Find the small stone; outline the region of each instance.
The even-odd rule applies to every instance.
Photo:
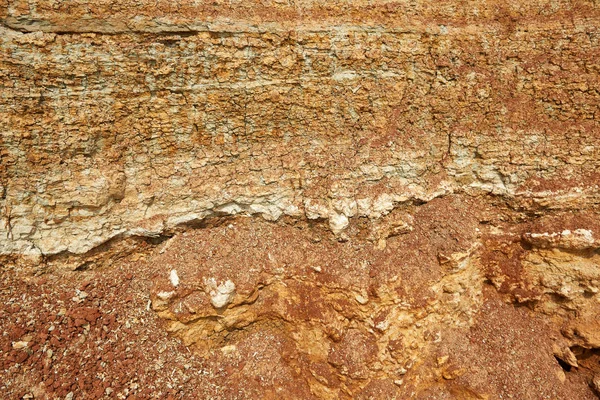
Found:
[[[86,299],[89,295],[88,293],[82,290],[76,289],[76,294],[78,298],[82,300]]]
[[[222,308],[228,305],[232,300],[235,294],[235,284],[231,280],[227,280],[227,281],[210,291],[211,299],[211,304],[216,308]]]
[[[363,305],[367,304],[369,300],[368,297],[360,295],[361,294],[356,294],[355,297],[356,301],[360,304]]]
[[[170,273],[169,277],[171,284],[175,287],[177,287],[179,285],[180,281],[177,271],[174,269],[170,271]]]
[[[26,351],[20,351],[16,356],[15,361],[20,364],[21,363],[25,362],[28,359],[29,355]]]
[[[157,297],[163,300],[167,300],[171,298],[175,295],[175,293],[174,291],[164,292],[166,291],[162,291],[157,293]]]
[[[383,332],[387,330],[389,326],[389,322],[385,320],[376,324],[375,328],[381,332]]]
[[[343,214],[333,214],[330,218],[329,220],[330,230],[336,234],[340,233],[349,225],[349,221],[347,217]]]
[[[72,299],[72,301],[77,303],[81,303],[88,297],[88,293],[84,291],[77,289],[76,290],[76,294]]]
[[[225,355],[231,354],[235,352],[237,349],[236,345],[226,345],[228,346],[221,347],[221,352]]]
[[[564,383],[566,380],[566,375],[563,369],[557,369],[556,372],[557,377],[561,383]]]
[[[448,354],[443,356],[437,358],[437,365],[440,366],[444,365],[448,360],[449,358]]]
[[[76,327],[80,327],[85,325],[87,324],[86,320],[82,319],[75,319],[74,324]]]
[[[12,347],[17,350],[26,348],[28,346],[28,342],[26,341],[18,341],[12,343]]]

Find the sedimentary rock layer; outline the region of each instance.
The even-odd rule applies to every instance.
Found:
[[[592,3],[562,4],[539,2],[517,5],[508,2],[464,3],[432,7],[430,3],[401,4],[390,2],[303,2],[292,5],[275,2],[155,3],[13,2],[0,7],[3,27],[0,37],[0,173],[1,195],[0,249],[3,254],[51,255],[63,252],[83,253],[112,238],[134,235],[151,236],[182,223],[222,214],[250,213],[274,220],[282,215],[328,219],[333,230],[340,233],[354,216],[380,217],[404,201],[424,201],[453,192],[488,192],[506,197],[515,207],[585,208],[598,202],[598,12]]]
[[[600,394],[600,113],[600,8],[597,1],[313,1],[98,1],[0,0],[0,281],[0,392],[15,398],[157,398],[432,399],[591,399]]]

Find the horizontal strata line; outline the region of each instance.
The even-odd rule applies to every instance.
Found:
[[[138,227],[123,228],[116,231],[95,241],[88,238],[87,242],[93,242],[93,244],[88,246],[83,251],[75,251],[69,250],[69,245],[64,249],[58,251],[46,252],[42,251],[34,239],[21,239],[21,241],[26,242],[30,244],[30,253],[6,251],[2,248],[3,241],[0,240],[0,256],[39,255],[43,257],[50,257],[74,255],[82,256],[90,253],[109,242],[116,240],[122,240],[128,238],[155,238],[168,235],[181,228],[192,227],[196,224],[214,217],[231,218],[241,217],[258,218],[264,218],[262,211],[249,209],[246,207],[239,212],[232,212],[220,210],[218,210],[227,204],[223,204],[215,208],[197,212],[189,212],[178,215],[174,214],[166,217],[163,221],[162,227],[158,230],[141,232]],[[424,204],[434,199],[446,196],[449,193],[437,193],[428,198],[423,198],[415,196],[402,201],[395,201],[391,210],[412,202],[416,202],[420,205]],[[313,221],[314,223],[327,224],[326,219],[320,218],[310,218],[304,213],[301,215],[286,215],[296,220]],[[283,214],[275,220],[282,221]],[[244,203],[235,202],[235,201],[231,203],[239,205]],[[9,243],[14,241],[9,239],[4,241]],[[382,218],[382,216],[375,218],[377,219]]]
[[[0,99],[29,98],[38,98],[49,92],[55,92],[57,96],[64,96],[69,97],[73,96],[97,94],[104,95],[109,95],[126,91],[133,94],[144,95],[151,91],[168,91],[174,93],[180,93],[201,92],[207,89],[251,89],[259,87],[278,85],[284,85],[280,88],[286,88],[300,84],[307,83],[312,83],[316,84],[333,81],[336,82],[349,82],[367,78],[388,79],[397,78],[403,75],[387,71],[380,73],[372,73],[362,74],[359,72],[352,71],[353,75],[345,75],[338,73],[331,76],[310,78],[303,78],[291,80],[253,80],[233,82],[212,82],[208,81],[184,87],[178,87],[162,86],[155,89],[150,89],[146,86],[142,91],[131,91],[128,87],[121,90],[105,89],[77,90],[70,86],[63,88],[38,86],[39,92],[35,93],[30,92],[21,94],[15,93],[14,88],[12,93],[3,93]],[[59,95],[58,93],[66,90],[70,92]],[[0,90],[7,89],[0,86]]]
[[[504,25],[496,21],[481,24],[451,25],[416,24],[408,26],[392,26],[368,24],[328,24],[324,22],[305,23],[293,22],[267,22],[259,24],[249,24],[243,21],[235,22],[214,22],[208,23],[204,21],[175,22],[148,20],[138,24],[134,27],[128,25],[128,21],[113,19],[83,19],[57,24],[47,20],[8,17],[0,21],[0,25],[19,33],[42,32],[69,35],[74,35],[94,33],[111,35],[126,34],[185,35],[194,35],[198,33],[218,33],[234,35],[241,35],[250,33],[261,34],[265,33],[284,34],[292,31],[297,32],[318,34],[340,32],[407,34],[424,34],[445,36],[455,34],[466,35],[496,34],[504,29]],[[590,33],[596,30],[589,27],[600,26],[600,18],[591,18],[585,21],[585,25],[575,25],[570,22],[527,22],[520,26],[517,22],[511,32],[516,33],[560,31]]]

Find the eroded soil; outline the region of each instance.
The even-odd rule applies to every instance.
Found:
[[[156,240],[129,239],[116,241],[83,256],[56,257],[34,266],[7,259],[3,263],[0,317],[0,389],[7,398],[207,398],[236,399],[261,398],[468,399],[595,399],[594,381],[600,371],[599,302],[597,215],[593,212],[526,215],[507,208],[495,198],[452,195],[423,204],[406,204],[380,220],[353,219],[344,237],[332,235],[326,222],[289,219],[274,223],[255,218],[217,218],[195,226],[183,226]]]

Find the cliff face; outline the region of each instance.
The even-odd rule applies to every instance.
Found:
[[[0,1],[0,244],[7,303],[15,302],[23,284],[51,279],[61,283],[55,290],[71,291],[66,281],[96,280],[126,265],[139,282],[139,295],[152,301],[145,318],[162,317],[173,338],[196,350],[195,356],[229,366],[225,377],[204,366],[214,385],[235,385],[237,395],[196,380],[181,389],[227,398],[255,396],[402,398],[493,398],[511,396],[519,398],[593,398],[593,387],[600,391],[598,327],[600,162],[600,9],[595,1],[409,1],[136,1]],[[25,383],[9,375],[28,362],[35,371],[34,355],[21,362],[23,335],[4,335],[10,390],[48,380],[42,372]],[[50,384],[36,389],[37,396],[65,395],[73,390]],[[119,298],[94,307],[113,307],[130,316]],[[85,385],[74,389],[76,394],[96,393]],[[0,317],[17,325],[15,312]],[[94,336],[95,318],[84,335]],[[282,374],[271,376],[273,364]]]

